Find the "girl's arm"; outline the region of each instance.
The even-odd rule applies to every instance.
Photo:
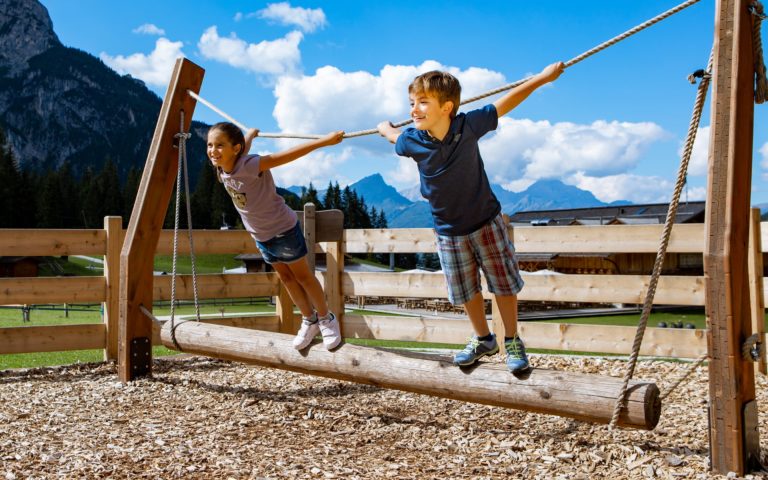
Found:
[[[309,141],[283,151],[262,156],[259,163],[259,171],[263,171],[288,163],[304,156],[319,148],[337,144],[343,140],[344,131],[337,131],[328,134],[318,139]]]
[[[242,154],[244,155],[249,153],[253,139],[258,136],[260,130],[252,128],[247,131],[244,136],[245,140],[244,148]]]

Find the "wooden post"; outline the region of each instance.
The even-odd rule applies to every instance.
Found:
[[[186,91],[199,92],[204,74],[204,69],[181,57],[176,62],[160,113],[135,201],[121,254],[120,271],[120,308],[118,371],[119,379],[124,382],[151,374],[151,348],[152,322],[140,310],[141,305],[151,311],[153,303],[153,267],[154,255],[162,226],[175,183],[178,163],[178,140],[174,137],[182,129],[188,132],[196,102]],[[184,125],[180,125],[180,112],[184,111]]]
[[[311,272],[315,273],[315,262],[316,230],[316,206],[312,203],[306,203],[303,208],[304,226],[304,236],[308,251],[307,256],[308,261]]]
[[[294,314],[294,304],[287,290],[281,281],[279,287],[279,294],[275,298],[276,314],[279,320],[279,324],[278,331],[282,333],[295,333],[298,329],[296,323],[296,318]]]
[[[185,322],[176,325],[175,338],[184,352],[199,354],[297,372],[464,401],[569,417],[593,422],[608,423],[611,417],[613,404],[622,384],[621,378],[570,372],[561,372],[537,368],[523,376],[511,375],[503,364],[483,362],[469,370],[456,368],[449,357],[368,348],[345,343],[331,353],[317,343],[300,352],[293,348],[291,335],[245,329],[200,322]],[[642,429],[653,429],[658,422],[661,406],[658,389],[655,384],[634,379],[630,384],[627,408],[622,410],[619,425]],[[169,321],[161,329],[162,343],[170,348],[174,348]]]
[[[104,269],[103,274],[106,281],[106,298],[102,305],[103,321],[106,327],[106,343],[104,354],[104,361],[116,361],[118,357],[118,331],[119,309],[120,253],[122,243],[122,218],[118,216],[106,216],[104,220],[104,228],[106,232],[106,251],[104,257]]]
[[[345,305],[344,300],[344,294],[342,290],[342,276],[344,269],[344,260],[343,243],[337,240],[328,242],[326,253],[326,271],[324,289],[329,308],[337,317],[340,322],[342,337],[344,333],[343,321]]]
[[[754,207],[751,211],[750,234],[749,238],[748,273],[750,279],[752,332],[758,334],[761,342],[765,340],[765,311],[764,296],[763,267],[763,258],[761,232],[760,209]],[[761,355],[758,361],[758,371],[765,375],[768,374],[765,348],[763,348]]]
[[[752,44],[752,17],[748,11],[750,0],[718,0],[716,10],[711,131],[706,209],[704,262],[707,318],[708,322],[710,449],[711,465],[714,472],[724,474],[732,471],[741,476],[759,460],[759,443],[753,362],[742,358],[741,347],[751,330],[746,251],[748,241],[752,159],[754,82]]]

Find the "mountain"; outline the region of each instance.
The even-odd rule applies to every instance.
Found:
[[[492,184],[492,189],[500,202],[504,213],[511,214],[519,211],[603,206],[607,204],[595,198],[591,192],[567,185],[557,180],[539,180],[521,192],[513,192],[503,189],[500,185]],[[376,174],[353,184],[358,194],[364,196],[366,203],[378,207],[396,202],[395,208],[384,208],[390,228],[431,228],[433,224],[428,202],[422,201],[403,203],[404,196],[400,193],[392,196],[393,189],[384,183],[380,175]],[[619,204],[631,204],[626,201],[612,202]]]
[[[127,75],[121,76],[109,68],[99,59],[85,52],[62,45],[54,31],[48,10],[36,0],[1,0],[0,5],[0,126],[6,133],[12,150],[22,167],[41,171],[58,168],[68,162],[75,174],[82,174],[88,166],[100,171],[105,159],[111,158],[123,178],[131,167],[143,168],[162,101],[140,81]],[[193,126],[193,137],[188,144],[191,175],[193,179],[204,159],[204,144],[205,125],[195,122]]]

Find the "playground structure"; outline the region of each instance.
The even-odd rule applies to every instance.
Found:
[[[654,303],[706,305],[708,314],[707,347],[710,362],[711,454],[714,470],[744,472],[758,456],[757,417],[752,362],[741,357],[741,346],[754,329],[748,312],[761,312],[758,299],[765,299],[754,274],[750,290],[749,267],[762,258],[757,247],[747,253],[748,238],[758,247],[760,231],[750,220],[748,182],[751,177],[752,103],[751,19],[743,1],[719,2],[714,62],[712,139],[706,223],[703,230],[694,228],[681,233],[676,226],[669,248],[705,254],[705,277],[662,278]],[[113,268],[105,268],[105,281],[87,280],[70,292],[79,301],[105,300],[108,305],[107,352],[119,330],[117,351],[120,378],[125,381],[151,373],[152,320],[141,310],[151,308],[153,299],[168,298],[164,282],[152,277],[152,259],[162,243],[160,229],[173,187],[175,165],[174,138],[179,130],[176,120],[184,110],[188,120],[180,129],[187,132],[195,102],[186,91],[199,91],[203,71],[187,61],[178,62],[163,106],[131,220],[121,249],[119,281]],[[344,236],[316,246],[326,253],[328,269],[323,278],[331,309],[341,312],[343,295],[364,295],[411,296],[440,297],[444,291],[442,279],[423,274],[383,280],[370,274],[343,273],[342,253],[360,251],[435,251],[430,232],[405,232],[404,239],[385,231],[347,231]],[[520,299],[601,301],[607,297],[621,303],[641,303],[646,278],[588,278],[582,275],[577,278],[529,278]],[[297,323],[289,301],[273,274],[262,274],[257,282],[251,275],[238,280],[217,276],[203,279],[226,286],[222,296],[275,295],[279,298],[276,331],[293,332]],[[610,252],[622,251],[640,243],[638,236],[656,233],[647,240],[649,244],[658,237],[658,227],[573,227],[574,245],[583,248],[585,237],[599,231],[602,242]],[[564,251],[564,227],[556,227],[556,234],[538,228],[515,230],[517,250],[523,252],[530,236],[549,233],[548,241],[556,239],[556,249],[528,251]],[[24,291],[31,283],[19,282],[11,303],[45,303],[35,298],[42,290]],[[277,366],[281,359],[247,358],[247,346],[231,354],[217,350],[224,357]],[[256,250],[246,233],[239,234],[228,253]],[[214,345],[197,340],[184,345],[185,350],[216,354]],[[106,235],[107,253],[114,257],[121,235],[119,228]],[[434,394],[447,387],[454,396],[462,380],[454,380],[448,387],[429,386],[419,392]],[[190,323],[188,328],[202,329],[208,335],[226,335],[226,330]],[[343,320],[345,336],[351,336],[355,321],[349,318]],[[556,403],[550,398],[541,399],[530,409],[540,411],[548,403]],[[191,295],[191,282],[181,277],[183,295]],[[369,372],[362,380],[373,383],[382,369]],[[115,302],[121,311],[119,329],[114,328]],[[643,246],[638,251],[655,251],[655,243]],[[604,404],[596,409],[604,415],[611,407]],[[376,355],[363,349],[350,355]],[[478,390],[478,386],[465,385],[461,391]],[[427,363],[421,362],[414,368],[423,372]],[[323,372],[332,371],[333,356]],[[169,344],[168,333],[162,333],[163,342]],[[655,403],[645,397],[644,408]],[[570,413],[574,418],[598,419]],[[499,332],[500,322],[494,321],[494,331]],[[52,297],[67,295],[59,289]],[[111,292],[102,297],[98,288]],[[697,332],[678,331],[692,337]],[[119,296],[115,295],[114,284],[119,285]],[[308,367],[291,367],[306,372]],[[482,372],[480,367],[468,377]],[[646,428],[653,427],[644,417]],[[533,335],[522,330],[527,339]]]

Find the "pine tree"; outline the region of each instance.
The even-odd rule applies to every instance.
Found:
[[[141,179],[141,171],[134,166],[129,169],[123,189],[123,225],[127,226],[132,212]]]
[[[99,193],[101,197],[101,207],[98,218],[98,226],[103,225],[103,220],[105,216],[115,216],[122,215],[124,202],[122,193],[116,164],[108,156],[102,170],[96,178],[96,182]]]
[[[22,219],[19,217],[18,206],[25,203],[20,190],[21,182],[21,176],[20,172],[9,145],[8,146],[4,132],[0,129],[0,227],[8,228],[11,227],[18,227]]]
[[[302,206],[308,203],[313,203],[316,207],[320,208],[322,205],[318,197],[318,192],[310,181],[309,188],[303,189],[301,199],[301,204]]]

